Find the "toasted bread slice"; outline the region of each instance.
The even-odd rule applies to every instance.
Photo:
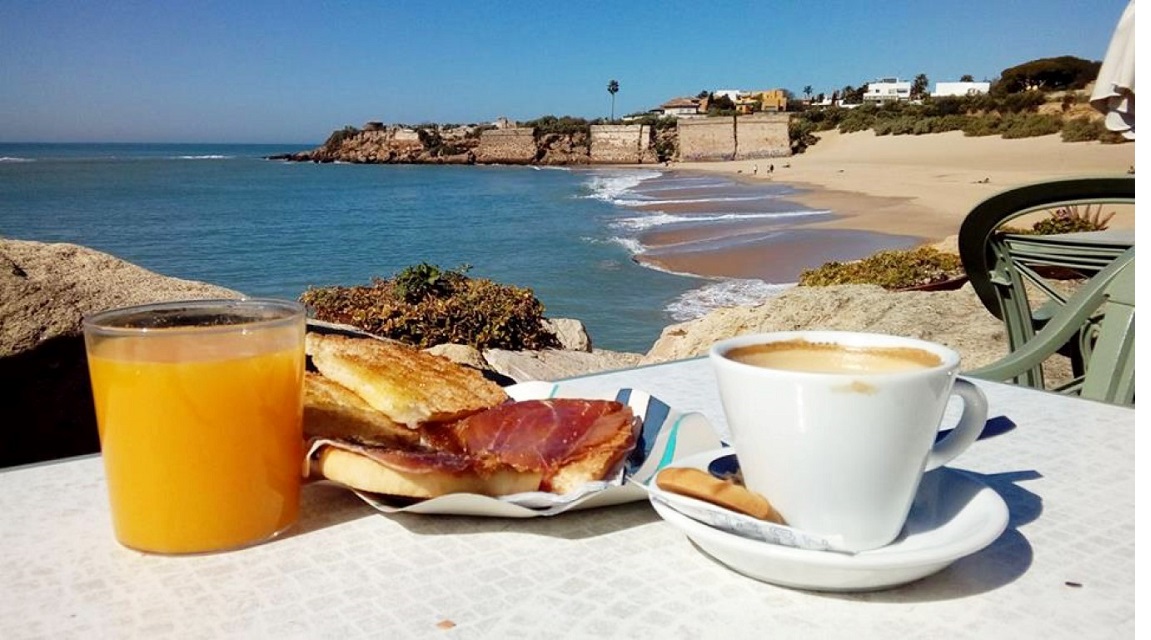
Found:
[[[372,447],[355,447],[340,443],[330,443],[319,450],[313,468],[327,479],[357,490],[421,499],[430,498],[453,493],[470,493],[497,496],[536,490],[540,481],[540,473],[515,470],[506,466],[489,470],[481,470],[469,459],[437,452],[406,451]]]
[[[427,422],[453,420],[499,404],[509,399],[505,391],[497,384],[486,379],[477,371],[395,341],[308,333],[306,347],[314,365],[324,376],[353,391],[373,408],[384,413],[394,421],[412,427]]]
[[[306,437],[339,438],[361,443],[394,446],[413,446],[420,442],[419,432],[394,421],[383,413],[374,409],[356,393],[334,381],[314,372],[308,371],[305,378],[304,407],[304,433]]]
[[[595,481],[608,480],[620,469],[624,461],[634,447],[636,440],[634,430],[630,425],[630,412],[628,412],[628,422],[618,421],[620,428],[610,439],[600,442],[595,446],[580,452],[580,454],[566,461],[548,480],[545,490],[561,495],[576,491],[589,482]]]

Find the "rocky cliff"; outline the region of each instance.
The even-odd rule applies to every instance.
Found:
[[[577,165],[591,163],[589,134],[585,131],[569,133],[542,133],[538,135],[532,128],[512,128],[498,129],[488,126],[452,126],[426,125],[418,127],[389,126],[370,123],[363,129],[347,128],[334,132],[322,146],[309,151],[271,156],[270,159],[317,163],[342,162],[365,164],[510,164]]]
[[[500,125],[451,126],[431,124],[410,127],[372,122],[359,129],[349,127],[333,132],[324,144],[313,150],[273,156],[269,159],[303,162],[338,162],[380,164],[503,164],[526,165],[654,164],[681,159],[724,159],[763,158],[790,155],[789,113],[707,118],[649,124],[590,124],[559,120],[539,126],[518,126],[502,120]]]
[[[165,277],[106,254],[75,245],[17,241],[0,238],[0,427],[0,467],[97,451],[98,443],[81,328],[82,316],[108,308],[177,299],[241,296],[238,292],[207,284]]]
[[[309,151],[272,156],[271,159],[307,162],[342,162],[372,164],[472,164],[476,162],[475,152],[484,128],[472,125],[459,127],[432,125],[419,127],[385,126],[379,123],[368,123],[362,130],[349,127],[333,132],[322,146]]]

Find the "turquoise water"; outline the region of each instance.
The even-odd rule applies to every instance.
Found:
[[[673,222],[649,212],[650,224],[637,224],[637,211],[626,204],[661,188],[692,186],[693,178],[647,170],[591,169],[573,170],[512,167],[303,164],[263,160],[264,156],[306,149],[313,145],[96,145],[0,144],[0,235],[27,240],[76,243],[98,249],[166,275],[215,283],[252,295],[295,298],[310,286],[363,284],[424,261],[448,268],[471,264],[471,275],[534,289],[550,316],[582,319],[598,348],[646,352],[666,324],[696,316],[712,307],[759,296],[772,287],[757,281],[717,282],[645,268],[633,262],[639,228]]]

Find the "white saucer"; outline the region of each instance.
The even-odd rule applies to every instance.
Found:
[[[880,549],[853,554],[808,550],[774,544],[744,537],[715,528],[688,517],[653,499],[651,504],[662,518],[685,533],[700,549],[733,570],[758,580],[783,586],[820,591],[859,591],[889,588],[923,578],[941,570],[956,560],[981,550],[995,540],[1005,530],[1009,515],[1007,506],[999,494],[970,475],[953,469],[941,468],[924,475],[903,532],[893,543]],[[671,466],[707,469],[714,460],[733,454],[733,449],[725,448],[695,455],[675,462]]]

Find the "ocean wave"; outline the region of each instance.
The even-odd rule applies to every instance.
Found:
[[[665,179],[659,181],[658,185],[651,184],[642,186],[644,193],[655,193],[669,191],[681,191],[685,189],[717,189],[730,187],[732,183],[728,181],[713,180],[709,181],[698,181],[690,182]]]
[[[585,184],[590,193],[583,197],[602,200],[615,203],[637,186],[643,182],[661,176],[662,172],[647,170],[633,170],[631,171],[602,171],[591,174]]]
[[[649,215],[615,219],[611,224],[615,227],[634,231],[641,231],[660,226],[687,223],[701,223],[763,219],[778,219],[830,214],[830,210],[802,210],[796,211],[737,213],[704,213],[679,215],[660,212]]]
[[[4,156],[0,158],[0,163],[20,163],[33,162],[36,160],[34,158],[14,157]]]
[[[780,194],[758,194],[749,196],[729,196],[676,199],[657,199],[640,196],[629,198],[619,198],[611,201],[614,204],[631,207],[669,205],[676,204],[720,203],[731,202],[741,202],[761,200],[778,199]]]
[[[794,283],[786,284],[774,284],[755,279],[727,279],[708,283],[703,286],[686,292],[680,295],[665,308],[672,319],[677,322],[683,322],[701,317],[714,309],[733,306],[757,304],[776,296],[794,286]]]
[[[172,157],[168,159],[183,160],[219,160],[234,159],[236,156],[227,155],[209,154],[207,155],[184,155]]]
[[[632,237],[617,236],[613,236],[607,239],[608,243],[619,245],[623,247],[633,256],[642,254],[646,251],[646,247],[637,239]]]

